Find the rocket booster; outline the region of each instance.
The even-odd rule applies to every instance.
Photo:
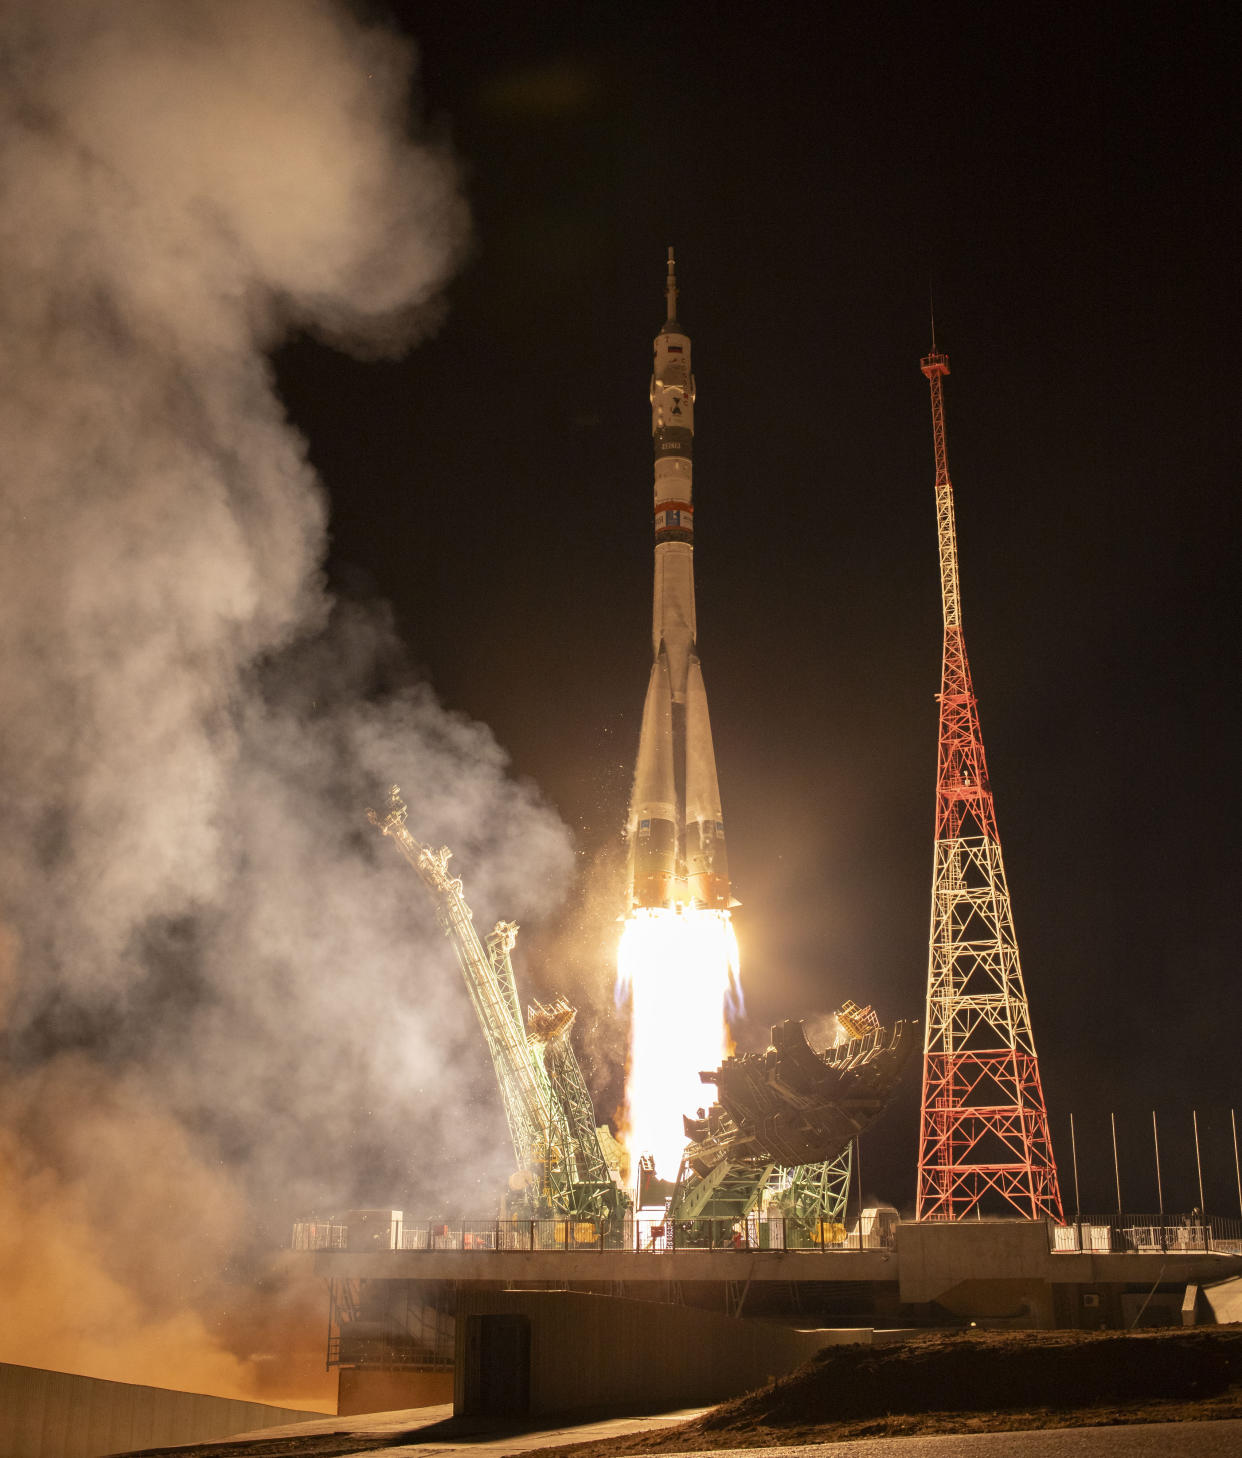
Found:
[[[732,904],[717,774],[703,677],[697,650],[693,565],[692,447],[695,386],[691,368],[691,342],[678,321],[674,253],[669,248],[666,287],[667,319],[654,341],[654,365],[650,391],[654,461],[654,527],[653,664],[644,708],[628,828],[630,908],[727,907]]]

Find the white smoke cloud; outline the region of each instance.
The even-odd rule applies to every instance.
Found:
[[[76,1333],[73,1310],[0,1358],[176,1384],[178,1371],[213,1371],[212,1383],[255,1388],[239,1307],[248,1238],[279,1239],[291,1209],[311,1200],[407,1198],[427,1210],[490,1207],[486,1172],[503,1164],[499,1104],[452,960],[415,877],[361,820],[362,807],[400,779],[420,838],[453,844],[479,914],[533,916],[552,908],[571,870],[567,834],[530,788],[514,783],[488,730],[445,711],[425,686],[376,696],[375,677],[400,678],[400,650],[381,613],[341,609],[324,592],[325,499],[278,401],[266,353],[290,327],[315,331],[359,353],[403,349],[439,322],[438,292],[464,244],[466,217],[450,158],[409,133],[410,48],[387,31],[364,28],[330,0],[27,0],[0,11],[0,436],[4,449],[0,566],[6,600],[0,619],[0,1010],[8,1053],[0,1078],[0,1227],[74,1246],[110,1342]],[[0,1282],[32,1262],[29,1240],[0,1247]],[[124,1230],[140,1229],[150,1259],[135,1264]]]

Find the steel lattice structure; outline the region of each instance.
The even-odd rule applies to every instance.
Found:
[[[536,1036],[531,1037],[523,1023],[511,958],[518,928],[513,922],[498,922],[483,944],[475,928],[461,880],[448,874],[449,848],[433,851],[419,842],[407,828],[407,808],[394,784],[385,816],[368,810],[368,818],[394,844],[433,895],[442,928],[454,947],[468,992],[491,1055],[523,1185],[519,1207],[526,1213],[568,1214],[590,1219],[616,1213],[617,1199],[596,1132],[590,1098],[568,1038],[576,1014],[565,1000],[532,1008]]]
[[[833,1160],[790,1168],[780,1167],[775,1170],[769,1185],[770,1208],[785,1217],[787,1236],[790,1224],[808,1233],[813,1241],[825,1238],[825,1227],[840,1227],[843,1234],[852,1172],[854,1141],[844,1151]]]
[[[952,487],[947,464],[941,378],[949,373],[948,357],[934,352],[920,362],[931,391],[944,635],[939,732],[936,826],[930,931],[917,1207],[918,1220],[955,1220],[977,1211],[985,1197],[994,1194],[1026,1218],[1061,1217],[1061,1201],[979,720],[963,636]]]

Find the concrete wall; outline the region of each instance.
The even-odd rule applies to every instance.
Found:
[[[1211,1252],[1148,1252],[1051,1251],[1045,1223],[1010,1220],[905,1223],[898,1227],[896,1253],[901,1301],[916,1304],[933,1302],[960,1317],[980,1320],[980,1324],[1101,1328],[1129,1327],[1139,1307],[1130,1298],[1161,1286],[1143,1311],[1143,1326],[1167,1322],[1174,1289],[1179,1310],[1186,1284],[1212,1282],[1237,1270],[1237,1257]]]
[[[1042,1222],[991,1221],[904,1223],[897,1229],[897,1251],[901,1299],[912,1304],[939,1300],[962,1281],[1044,1283],[1050,1276],[1048,1230]]]
[[[1236,1277],[1204,1285],[1201,1291],[1201,1299],[1210,1314],[1209,1320],[1216,1323],[1233,1323],[1242,1322],[1242,1277]]]
[[[157,1446],[204,1441],[282,1424],[323,1417],[322,1413],[273,1407],[268,1405],[123,1383],[0,1363],[0,1453],[5,1458],[91,1458]]]
[[[717,1402],[754,1388],[795,1368],[829,1342],[845,1339],[845,1333],[805,1332],[757,1319],[738,1319],[690,1308],[571,1292],[494,1292],[462,1291],[458,1309],[455,1411],[463,1412],[468,1381],[466,1339],[471,1315],[524,1315],[531,1322],[530,1411],[533,1415],[596,1411],[659,1411]],[[864,1329],[847,1334],[850,1340],[870,1341],[872,1332]]]

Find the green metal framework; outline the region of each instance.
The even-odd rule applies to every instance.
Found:
[[[563,1114],[569,1134],[573,1169],[569,1214],[588,1219],[617,1213],[621,1193],[610,1175],[595,1118],[594,1106],[569,1036],[578,1014],[563,996],[550,1004],[533,1003],[527,1010],[527,1026],[532,1050],[539,1052],[555,1098]]]
[[[511,956],[518,928],[515,923],[499,921],[484,945],[476,931],[460,878],[450,876],[446,867],[452,854],[446,846],[435,852],[418,842],[405,825],[408,811],[395,784],[391,789],[387,815],[368,810],[368,818],[395,845],[432,894],[442,928],[453,945],[471,1001],[491,1055],[514,1148],[521,1188],[508,1198],[509,1215],[557,1214],[593,1218],[615,1213],[619,1192],[610,1180],[595,1128],[590,1098],[568,1038],[575,1013],[563,999],[555,1006],[562,1024],[546,1041],[530,1038],[522,1020]]]
[[[728,1058],[702,1081],[716,1085],[718,1100],[696,1118],[684,1118],[687,1144],[665,1215],[674,1222],[746,1217],[761,1206],[782,1216],[793,1246],[842,1239],[855,1140],[892,1102],[902,1071],[914,1048],[910,1025],[901,1021],[884,1030],[874,1012],[849,1003],[836,1016],[846,1036],[820,1053],[808,1043],[803,1022],[790,1020],[773,1027],[770,1045],[761,1052]]]
[[[837,1227],[844,1227],[851,1178],[853,1143],[833,1160],[791,1168],[723,1158],[698,1179],[684,1164],[668,1210],[668,1218],[675,1221],[706,1219],[742,1219],[761,1206],[784,1218],[787,1244],[817,1243],[829,1231],[835,1239]]]
[[[668,1218],[673,1221],[687,1221],[703,1219],[743,1219],[760,1205],[761,1198],[775,1167],[771,1164],[757,1164],[724,1158],[716,1164],[701,1178],[691,1178],[684,1163],[668,1211]]]
[[[834,1160],[776,1170],[768,1190],[767,1207],[785,1218],[786,1244],[818,1243],[830,1232],[836,1237],[837,1230],[844,1232],[853,1161],[853,1142]]]

